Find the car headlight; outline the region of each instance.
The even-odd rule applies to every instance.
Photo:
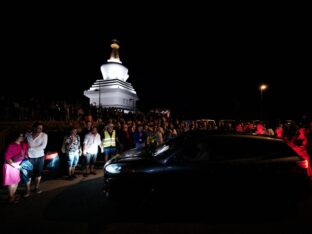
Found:
[[[106,171],[112,174],[116,174],[121,172],[122,167],[120,165],[116,164],[109,164],[111,165],[107,165],[105,168]]]

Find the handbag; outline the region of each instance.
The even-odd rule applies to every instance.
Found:
[[[23,169],[29,171],[33,170],[33,166],[31,162],[30,163],[29,159],[25,158],[25,160],[24,158],[20,164],[22,170]]]
[[[20,174],[22,182],[22,183],[26,184],[30,182],[31,172],[33,170],[33,166],[31,162],[30,162],[28,158],[25,158],[20,164]]]

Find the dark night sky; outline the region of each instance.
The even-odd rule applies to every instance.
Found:
[[[129,68],[130,81],[137,91],[143,107],[164,106],[181,111],[201,114],[202,116],[227,118],[234,117],[257,118],[256,114],[259,109],[260,92],[258,87],[263,81],[269,85],[269,89],[264,92],[264,108],[267,114],[272,117],[292,118],[312,113],[309,103],[311,97],[307,83],[311,76],[311,43],[310,28],[304,15],[282,14],[277,11],[265,12],[219,12],[215,14],[203,12],[174,11],[169,9],[152,13],[148,10],[138,13],[129,11],[127,15],[121,13],[107,14],[109,9],[94,10],[100,6],[89,9],[80,6],[72,10],[59,8],[44,8],[40,11],[17,11],[4,18],[2,50],[2,62],[1,77],[7,81],[20,97],[35,96],[47,98],[51,97],[80,98],[84,89],[88,89],[96,79],[101,78],[100,67],[110,57],[110,40],[116,38],[121,42],[120,54],[123,64]],[[12,90],[1,84],[1,96],[12,96]],[[39,84],[40,88],[36,88],[38,79],[42,79]]]

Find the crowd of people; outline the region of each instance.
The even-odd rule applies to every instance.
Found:
[[[103,155],[104,160],[107,161],[112,157],[125,151],[134,148],[140,149],[146,146],[155,147],[185,132],[192,130],[201,129],[238,133],[248,133],[281,138],[301,156],[306,158],[310,161],[310,156],[312,152],[312,121],[306,126],[295,125],[295,122],[279,122],[275,124],[259,121],[217,121],[215,126],[210,124],[212,122],[185,120],[180,120],[167,114],[153,113],[128,113],[115,109],[110,109],[95,119],[92,115],[85,115],[81,120],[74,123],[69,122],[68,129],[68,134],[59,137],[58,141],[63,154],[66,158],[67,172],[68,179],[72,180],[77,177],[76,168],[79,162],[82,164],[83,171],[82,175],[86,177],[92,174],[97,174],[94,168],[98,155]],[[44,125],[37,121],[33,126],[32,131],[24,135],[22,133],[18,134],[12,142],[8,145],[4,156],[5,162],[3,166],[3,185],[8,186],[8,195],[10,204],[18,201],[15,195],[18,184],[25,184],[25,190],[24,197],[29,197],[32,192],[37,193],[41,193],[40,184],[44,164],[45,150],[48,144],[48,134],[43,132]],[[31,191],[31,183],[34,178],[34,189]],[[311,169],[310,176],[312,176]]]

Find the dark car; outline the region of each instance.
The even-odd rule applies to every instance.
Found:
[[[262,136],[225,134],[203,131],[193,131],[182,135],[152,150],[147,148],[142,150],[130,150],[119,156],[113,158],[104,165],[104,188],[107,196],[120,197],[128,197],[131,193],[140,194],[152,191],[162,191],[166,194],[175,194],[174,196],[188,195],[219,197],[231,195],[232,196],[256,196],[266,197],[281,196],[306,189],[308,179],[307,172],[309,162],[299,156],[286,144],[282,140]]]

